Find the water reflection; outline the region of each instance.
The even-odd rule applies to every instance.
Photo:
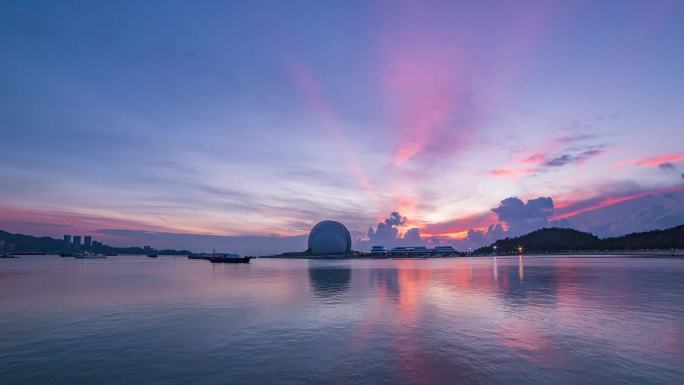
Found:
[[[371,269],[369,273],[369,286],[384,290],[384,294],[389,298],[395,301],[399,299],[400,294],[399,273],[398,275],[399,270],[395,268],[378,268],[374,269]]]
[[[308,268],[308,274],[311,291],[317,296],[324,298],[331,298],[340,295],[349,289],[351,280],[351,268],[347,265],[331,265],[325,261],[318,261],[310,260]]]
[[[461,258],[433,260],[386,260],[322,261],[258,260],[246,267],[214,269],[210,264],[184,260],[113,259],[86,266],[57,258],[32,265],[29,259],[0,266],[0,365],[4,384],[49,383],[57,372],[60,377],[51,382],[112,384],[133,383],[223,383],[229,377],[234,384],[279,383],[468,384],[683,383],[684,373],[684,260],[554,258],[501,256],[494,258]],[[104,361],[98,353],[104,348],[113,355]],[[149,370],[129,370],[132,361]],[[103,374],[114,372],[121,374],[114,380]],[[66,309],[62,298],[70,300]]]

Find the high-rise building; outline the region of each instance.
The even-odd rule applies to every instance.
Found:
[[[92,237],[90,236],[84,236],[84,244],[83,244],[86,249],[90,248],[92,243]]]
[[[66,244],[70,244],[71,242],[71,235],[64,235],[63,239]]]
[[[81,236],[77,235],[74,235],[73,238],[73,245],[76,247],[80,247],[81,245]]]
[[[5,242],[4,240],[0,240],[0,251],[4,251],[5,247]]]

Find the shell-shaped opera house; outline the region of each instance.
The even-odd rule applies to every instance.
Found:
[[[326,220],[315,225],[310,232],[308,239],[308,250],[312,255],[342,254],[350,253],[352,244],[350,232],[342,223],[336,221]]]

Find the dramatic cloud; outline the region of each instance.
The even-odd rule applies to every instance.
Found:
[[[369,228],[367,235],[369,237],[367,242],[362,241],[355,244],[362,249],[366,249],[369,243],[372,245],[382,245],[386,247],[394,247],[400,245],[421,245],[424,243],[420,233],[420,229],[416,228],[410,228],[402,236],[399,232],[398,226],[402,226],[407,222],[407,218],[402,216],[397,212],[392,212],[385,220],[377,225],[376,229]]]
[[[463,249],[469,247],[474,248],[489,244],[504,237],[521,235],[545,227],[565,227],[590,232],[600,237],[620,236],[625,234],[673,227],[684,223],[684,186],[674,186],[669,188],[628,192],[620,194],[610,193],[562,204],[562,209],[556,208],[552,199],[547,197],[532,199],[526,203],[515,197],[507,198],[497,207],[492,209],[500,223],[489,225],[486,229],[478,228],[470,228],[465,239],[452,241]]]
[[[554,207],[553,200],[548,197],[541,197],[529,200],[526,204],[520,199],[515,197],[511,197],[501,201],[500,205],[492,210],[497,216],[499,221],[506,224],[511,235],[518,235],[541,228],[547,225],[549,217],[554,214]]]
[[[661,191],[643,191],[614,196],[605,196],[593,198],[574,203],[563,210],[552,219],[551,225],[574,228],[583,231],[587,231],[601,237],[618,236],[630,233],[672,227],[684,223],[684,186],[679,186]]]
[[[506,233],[501,225],[502,224],[492,224],[487,227],[487,229],[482,231],[473,229],[468,230],[468,234],[466,238],[465,243],[468,247],[473,248],[477,248],[494,242],[505,237]]]
[[[402,217],[398,212],[393,212],[385,219],[384,223],[389,226],[400,226],[405,224],[407,220],[407,218],[406,217]]]

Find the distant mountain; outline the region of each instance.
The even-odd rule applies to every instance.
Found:
[[[483,247],[475,251],[476,254],[491,254],[496,249],[497,253],[508,254],[518,253],[519,246],[527,253],[599,250],[634,250],[684,248],[684,224],[668,229],[629,234],[624,236],[601,239],[590,233],[564,228],[544,228],[522,236],[499,240],[489,246]]]
[[[5,248],[12,244],[14,245],[14,251],[21,252],[32,251],[50,253],[58,253],[70,250],[71,245],[67,244],[62,240],[56,239],[49,237],[36,237],[27,235],[10,233],[0,230],[0,241],[5,241]],[[114,247],[106,245],[98,245],[92,247],[90,251],[107,253],[126,254],[147,254],[151,251],[161,255],[186,255],[192,253],[187,250],[152,250],[139,247]]]
[[[608,249],[657,249],[684,248],[684,224],[672,228],[663,230],[656,230],[630,234],[620,237],[607,238],[603,240],[604,246]]]
[[[13,234],[0,230],[0,240],[4,241],[6,245],[14,244],[17,251],[62,251],[65,249],[63,240],[58,240],[48,237],[36,237],[20,234]]]

